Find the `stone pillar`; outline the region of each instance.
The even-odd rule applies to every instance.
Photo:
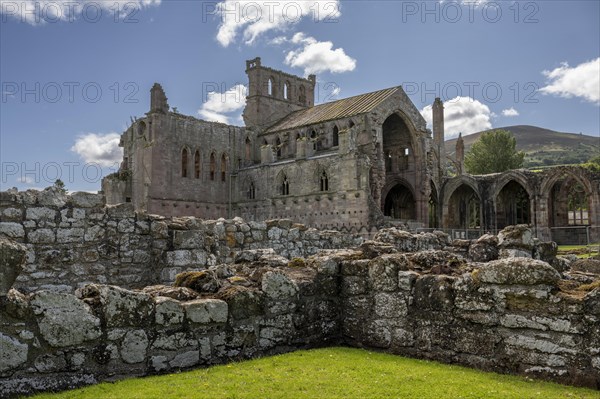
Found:
[[[464,172],[464,141],[462,137],[462,133],[459,133],[459,136],[456,143],[456,160],[457,174],[461,176]]]
[[[302,159],[306,158],[306,154],[307,142],[306,138],[301,137],[296,140],[296,159]]]
[[[444,106],[440,98],[436,98],[432,106],[433,130],[434,149],[438,156],[438,164],[437,166],[440,178],[445,175],[446,165],[446,155],[444,143],[445,139],[444,124]]]

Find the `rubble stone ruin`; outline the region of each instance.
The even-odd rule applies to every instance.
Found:
[[[0,397],[10,397],[42,390],[66,389],[96,382],[163,373],[306,348],[334,345],[374,348],[391,353],[436,360],[504,373],[513,373],[600,389],[600,261],[556,257],[557,244],[538,240],[527,225],[508,226],[497,235],[485,235],[475,240],[453,239],[441,231],[415,234],[392,227],[381,229],[369,240],[355,234],[319,230],[287,220],[245,221],[241,218],[205,220],[189,217],[164,217],[135,211],[132,203],[106,206],[103,194],[75,193],[69,196],[55,187],[42,191],[0,192],[0,260]]]

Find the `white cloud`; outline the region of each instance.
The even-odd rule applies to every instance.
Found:
[[[303,46],[288,53],[284,62],[289,66],[303,68],[306,75],[311,74],[315,74],[326,71],[334,73],[341,73],[354,70],[356,66],[356,60],[348,56],[342,48],[333,49],[333,43],[329,41],[319,42],[315,38],[305,36],[303,32],[298,32],[291,38],[291,43]]]
[[[238,84],[223,93],[213,92],[209,92],[207,96],[207,100],[198,111],[198,114],[205,120],[224,123],[229,123],[229,118],[233,116],[237,116],[239,120],[240,111],[244,108],[246,103],[247,87],[241,84]],[[227,114],[232,114],[236,113],[239,115],[224,115]]]
[[[282,31],[304,19],[310,18],[314,21],[335,21],[340,15],[340,5],[339,0],[316,0],[308,1],[282,0],[278,1],[226,0],[217,4],[215,13],[220,17],[221,21],[216,37],[218,42],[225,47],[235,42],[239,32],[242,31],[243,41],[247,44],[252,44],[261,35],[271,30]]]
[[[551,94],[566,98],[579,97],[587,101],[600,104],[600,57],[598,58],[578,65],[574,67],[569,67],[568,63],[564,63],[559,67],[551,71],[546,70],[542,72],[548,79],[548,85],[539,90],[545,94]]]
[[[76,153],[87,163],[96,163],[103,167],[110,167],[121,162],[123,154],[122,148],[119,147],[120,135],[116,133],[101,134],[89,133],[78,137],[75,143],[70,150]]]
[[[502,110],[502,115],[508,117],[512,117],[519,116],[519,112],[513,107],[510,107],[512,108]]]
[[[35,183],[36,182],[34,178],[26,175],[22,175],[16,180],[20,183],[22,183],[30,185]]]
[[[444,102],[444,115],[445,139],[457,137],[459,133],[466,135],[485,130],[491,129],[492,125],[490,120],[492,113],[487,105],[469,97],[458,97]],[[421,110],[421,114],[430,126],[432,125],[432,106],[428,105]]]
[[[120,18],[121,21],[133,21],[139,18],[138,11],[147,7],[160,5],[161,0],[112,0],[108,1],[88,0],[25,0],[21,1],[5,0],[0,0],[0,12],[4,20],[8,17],[33,25],[41,25],[49,23],[68,22],[79,20],[95,23],[102,19],[111,19]]]

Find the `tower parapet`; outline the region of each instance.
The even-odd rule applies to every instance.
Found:
[[[316,82],[316,75],[309,75],[307,79],[270,68],[262,66],[260,57],[246,61],[246,71],[249,81],[249,85],[243,117],[247,127],[255,127],[262,128],[267,127],[292,112],[314,106],[314,90]]]

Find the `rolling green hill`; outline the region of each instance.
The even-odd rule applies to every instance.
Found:
[[[534,126],[520,125],[496,128],[510,131],[515,136],[518,150],[525,151],[526,155],[524,167],[546,166],[566,164],[577,164],[585,162],[594,156],[600,155],[600,137],[591,136],[580,134],[559,132]],[[463,137],[466,153],[483,132],[479,132]],[[446,151],[449,156],[454,157],[456,138],[445,142]]]

